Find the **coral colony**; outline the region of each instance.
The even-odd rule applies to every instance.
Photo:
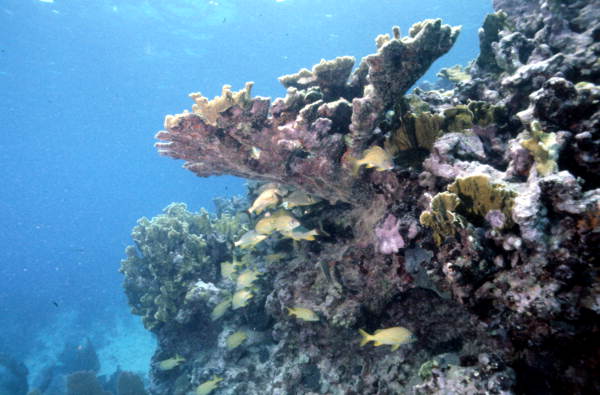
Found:
[[[131,309],[158,338],[159,346],[153,359],[151,391],[157,394],[427,394],[598,393],[600,278],[598,262],[600,239],[600,86],[600,8],[597,1],[494,0],[497,12],[488,16],[480,32],[481,55],[466,68],[454,67],[440,72],[446,90],[423,86],[408,92],[435,60],[452,48],[460,29],[430,19],[413,25],[405,37],[398,28],[376,38],[377,51],[356,63],[353,57],[339,57],[279,78],[288,94],[278,99],[251,96],[252,82],[237,92],[227,85],[213,101],[194,92],[192,111],[167,116],[156,145],[160,154],[185,161],[184,167],[200,176],[230,174],[250,179],[248,204],[220,202],[217,214],[189,212],[184,204],[172,204],[154,219],[141,219],[133,231],[134,246],[129,247],[121,266]]]

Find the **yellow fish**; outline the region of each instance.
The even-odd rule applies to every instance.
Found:
[[[403,327],[393,327],[389,328],[376,330],[372,336],[365,331],[359,328],[359,332],[363,337],[359,346],[363,346],[372,340],[375,346],[388,345],[392,345],[391,351],[395,351],[403,344],[408,343],[414,340],[414,336],[411,331]]]
[[[228,336],[226,340],[227,347],[230,351],[231,350],[237,347],[243,343],[248,337],[246,333],[242,330],[238,330],[238,331]]]
[[[267,189],[260,193],[259,195],[248,210],[249,213],[253,213],[259,214],[266,209],[272,207],[276,206],[279,202],[279,190],[275,188]]]
[[[296,207],[312,205],[318,202],[320,200],[301,190],[295,190],[287,196],[283,198],[281,206],[288,210]]]
[[[221,262],[220,266],[221,270],[221,275],[226,278],[231,279],[233,279],[235,273],[237,269],[237,262],[232,262],[224,261],[226,262]]]
[[[247,269],[238,276],[236,285],[236,289],[239,290],[252,286],[253,282],[257,280],[261,273],[257,271],[249,269]]]
[[[264,234],[261,234],[255,230],[251,230],[242,235],[238,241],[234,242],[234,246],[242,248],[250,248],[254,246],[262,241],[268,237]]]
[[[280,196],[284,195],[289,192],[289,189],[283,185],[274,182],[270,182],[270,183],[263,184],[258,188],[257,193],[261,193],[266,190],[271,189],[277,190]]]
[[[355,173],[357,173],[359,168],[364,165],[368,168],[374,168],[378,171],[390,170],[394,168],[393,159],[392,155],[388,152],[379,146],[375,145],[367,149],[363,152],[363,157],[359,159],[354,162]]]
[[[185,362],[185,358],[182,357],[178,355],[175,355],[177,356],[159,362],[159,369],[163,371],[167,371],[172,369],[178,366],[182,363]]]
[[[296,241],[305,240],[310,241],[314,241],[316,236],[318,235],[318,231],[315,229],[309,231],[305,227],[300,226],[288,232],[282,232],[283,236],[292,239]]]
[[[214,307],[211,313],[211,317],[212,321],[215,321],[222,317],[231,306],[232,304],[232,298],[228,297]]]
[[[233,295],[232,302],[232,306],[234,310],[243,307],[247,306],[248,302],[253,296],[253,294],[249,291],[245,289],[243,289],[238,291]]]
[[[278,262],[288,257],[287,254],[281,253],[275,253],[271,254],[264,256],[264,260],[268,263],[273,263]]]
[[[298,307],[295,307],[291,308],[286,308],[288,309],[288,313],[289,315],[293,315],[300,319],[304,321],[319,321],[319,318],[317,314],[313,311],[307,308]]]
[[[217,376],[213,376],[213,378],[199,385],[196,389],[195,394],[198,395],[207,395],[215,389],[216,389],[219,384],[223,379],[223,378]]]
[[[262,150],[257,147],[253,146],[251,149],[251,157],[259,161]]]
[[[290,231],[296,227],[300,226],[300,222],[284,210],[280,210],[275,213],[271,215],[263,217],[262,219],[258,221],[255,227],[256,232],[263,235],[267,235],[275,231],[279,231],[283,233]]]

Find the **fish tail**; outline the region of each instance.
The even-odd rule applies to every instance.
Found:
[[[291,316],[293,315],[293,312],[291,308],[287,307],[286,308],[288,311],[288,315]]]
[[[362,338],[360,344],[361,347],[365,345],[370,341],[371,341],[371,335],[370,335],[365,331],[363,329],[359,329],[359,333],[361,334]]]
[[[360,167],[364,164],[361,160],[353,158],[352,159],[351,163],[352,169],[352,173],[354,177],[357,177],[359,173],[360,169]]]

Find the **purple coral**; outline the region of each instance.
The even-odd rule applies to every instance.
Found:
[[[377,245],[379,251],[384,254],[390,254],[398,252],[399,249],[404,248],[405,244],[403,239],[399,231],[399,221],[393,214],[389,214],[381,225],[375,229],[375,233],[378,240]]]

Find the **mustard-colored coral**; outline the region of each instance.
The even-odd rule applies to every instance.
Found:
[[[472,128],[473,124],[474,115],[470,110],[467,105],[457,105],[457,106],[445,109],[443,113],[445,119],[444,122],[444,128],[449,132],[462,132],[466,129]]]
[[[468,105],[468,109],[472,112],[473,116],[473,123],[479,126],[484,127],[496,123],[496,124],[501,123],[505,120],[506,116],[506,108],[500,105],[495,105],[482,101],[469,101]]]
[[[422,148],[430,151],[436,139],[441,133],[441,125],[443,120],[442,116],[428,112],[417,113],[409,113],[403,117],[403,121],[400,127],[394,131],[386,143],[386,147],[392,154],[409,149]]]
[[[251,99],[251,89],[254,83],[252,82],[247,82],[244,89],[237,92],[231,92],[231,85],[224,85],[222,89],[222,94],[210,101],[199,92],[189,94],[189,96],[197,103],[192,106],[192,111],[196,114],[200,115],[208,124],[216,126],[219,115],[223,112],[236,105],[243,105]]]
[[[471,176],[457,179],[447,187],[447,190],[457,195],[461,203],[460,209],[469,214],[483,218],[492,210],[496,210],[500,211],[504,214],[505,220],[504,227],[512,225],[511,215],[511,211],[514,204],[514,199],[517,194],[501,184],[491,182],[489,175],[479,174]]]
[[[436,195],[432,200],[430,204],[430,209],[423,212],[420,216],[420,223],[432,229],[435,242],[439,247],[444,237],[452,237],[461,226],[461,218],[454,212],[461,202],[456,194],[448,192],[443,192]]]
[[[457,230],[464,225],[464,216],[469,217],[469,215],[483,219],[492,210],[499,210],[504,216],[504,222],[502,227],[512,226],[511,211],[517,194],[501,184],[492,183],[488,175],[480,174],[462,178],[458,178],[447,187],[448,191],[437,194],[430,203],[430,209],[423,212],[420,217],[421,224],[432,229],[435,242],[440,245],[444,237],[453,237]]]
[[[530,129],[529,138],[521,141],[521,145],[528,150],[529,150],[534,158],[537,172],[542,176],[545,176],[554,173],[558,171],[558,166],[556,162],[558,158],[558,145],[555,133],[547,133],[543,131],[539,122],[535,121],[531,123]]]
[[[463,82],[467,82],[471,80],[471,77],[469,73],[465,71],[465,69],[460,65],[454,65],[456,66],[441,69],[436,75],[441,78],[444,78],[454,83]]]

